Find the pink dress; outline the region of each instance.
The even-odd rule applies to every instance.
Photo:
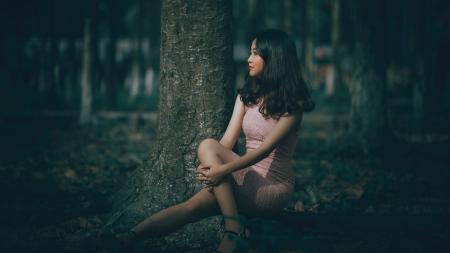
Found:
[[[281,210],[292,195],[294,191],[294,174],[292,168],[292,158],[295,148],[299,131],[297,130],[288,134],[268,156],[259,162],[249,167],[233,172],[234,184],[233,186],[238,207],[242,213],[249,212],[257,214],[269,214]],[[277,123],[277,120],[271,118],[267,119],[260,113],[258,104],[253,106],[245,107],[245,113],[243,121],[243,130],[246,137],[246,146],[247,152],[260,146],[264,140],[271,132]],[[239,156],[235,154],[236,159]]]

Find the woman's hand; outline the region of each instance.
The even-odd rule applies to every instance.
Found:
[[[196,178],[201,184],[203,188],[208,188],[208,190],[210,190],[207,183],[208,182],[206,176],[205,178],[204,173],[209,170],[209,167],[202,164],[201,164],[197,167],[196,174]]]
[[[219,164],[221,165],[215,165],[209,166],[210,169],[208,170],[206,175],[209,185],[214,186],[220,183],[220,182],[226,174],[225,169],[223,164]]]
[[[197,179],[203,183],[210,187],[217,185],[223,178],[226,174],[223,164],[219,164],[215,165],[212,165],[200,167],[203,165],[200,165],[197,169]]]

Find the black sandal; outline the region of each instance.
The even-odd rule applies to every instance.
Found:
[[[237,220],[240,224],[241,222],[241,227],[242,227],[240,232],[238,232],[230,230],[225,230],[223,235],[228,237],[228,239],[236,241],[236,248],[233,252],[237,253],[242,252],[246,252],[249,250],[248,235],[247,222],[246,218],[242,216],[225,216],[222,218],[227,219],[232,219]],[[224,253],[216,249],[215,253]]]

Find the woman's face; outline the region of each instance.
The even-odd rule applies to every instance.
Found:
[[[251,47],[250,54],[249,59],[248,57],[248,62],[249,76],[253,77],[257,77],[261,75],[262,74],[264,69],[265,63],[263,59],[258,53],[256,49],[256,40],[253,40]]]

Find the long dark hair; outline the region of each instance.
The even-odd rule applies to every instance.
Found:
[[[256,51],[261,56],[265,63],[263,72],[260,77],[253,78],[247,73],[245,85],[237,92],[241,95],[241,99],[246,106],[258,104],[262,100],[259,110],[266,118],[271,117],[276,119],[282,116],[286,113],[292,113],[299,110],[302,112],[311,112],[314,108],[314,103],[311,98],[309,88],[304,80],[302,76],[294,42],[290,39],[286,33],[280,30],[270,29],[258,33],[254,38],[256,45]]]

